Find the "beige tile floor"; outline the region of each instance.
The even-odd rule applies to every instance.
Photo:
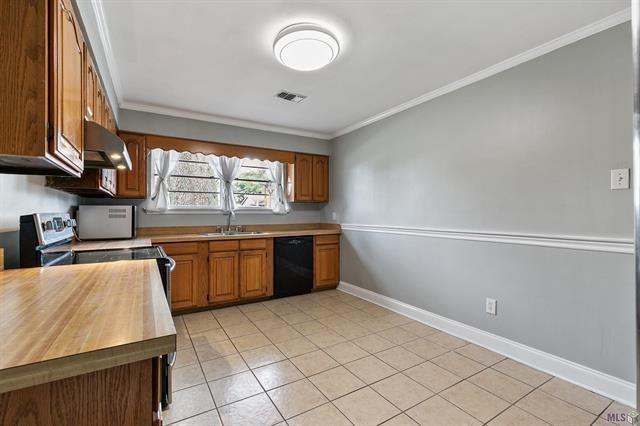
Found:
[[[607,425],[607,414],[626,414],[630,408],[470,343],[343,292],[334,290],[174,317],[178,336],[178,355],[173,374],[174,384],[173,405],[163,413],[165,424],[186,425],[378,425],[546,425]]]

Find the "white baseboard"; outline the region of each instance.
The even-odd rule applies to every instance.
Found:
[[[629,406],[635,407],[636,391],[635,384],[542,351],[459,322],[354,285],[341,280],[338,289],[376,304],[448,333],[484,347],[532,367],[553,375]]]

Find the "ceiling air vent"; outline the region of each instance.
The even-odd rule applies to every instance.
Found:
[[[299,103],[304,100],[307,96],[299,94],[283,91],[281,91],[275,95],[276,97],[292,102]]]

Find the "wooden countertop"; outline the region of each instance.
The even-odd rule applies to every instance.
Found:
[[[262,231],[258,234],[232,235],[206,235],[206,233],[171,234],[150,236],[151,242],[154,244],[176,242],[209,241],[222,240],[254,239],[265,238],[303,236],[326,235],[334,235],[342,233],[340,229],[300,229],[298,230],[284,230]]]
[[[176,332],[155,259],[8,270],[0,273],[0,393],[48,382],[150,358],[176,350]]]
[[[75,241],[70,244],[65,244],[53,247],[49,249],[45,250],[45,252],[56,252],[72,250],[77,251],[111,250],[147,247],[152,245],[150,238],[140,238],[113,240],[101,240],[79,241]]]

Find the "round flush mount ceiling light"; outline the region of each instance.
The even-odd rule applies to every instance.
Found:
[[[286,66],[295,70],[304,71],[310,71],[320,69],[332,62],[338,55],[340,48],[339,44],[336,38],[332,33],[318,25],[307,23],[301,23],[289,26],[283,29],[277,36],[274,43],[274,53],[279,62]]]

